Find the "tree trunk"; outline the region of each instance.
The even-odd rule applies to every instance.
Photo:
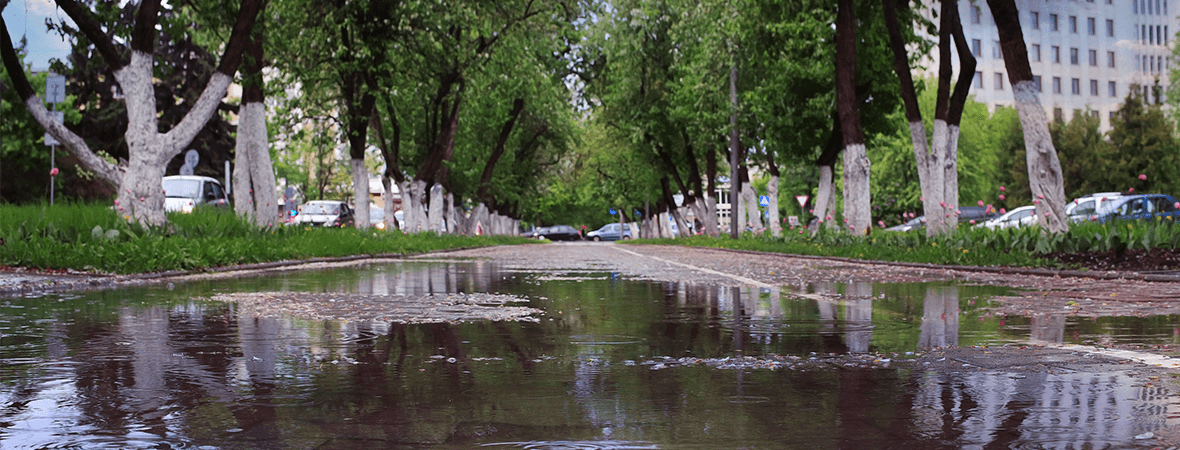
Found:
[[[370,225],[370,218],[369,214],[370,206],[369,175],[363,159],[350,159],[351,170],[354,186],[355,202],[355,226],[360,229],[368,229]]]
[[[736,240],[739,236],[743,225],[740,219],[742,211],[740,199],[741,182],[739,176],[739,170],[741,153],[739,135],[737,124],[738,105],[736,84],[737,78],[736,56],[731,54],[731,58],[736,61],[731,62],[730,81],[730,99],[733,110],[730,119],[731,134],[730,139],[730,153],[729,157],[731,185],[729,195],[729,201],[731,206],[730,215],[730,237]]]
[[[856,23],[853,0],[839,0],[836,29],[836,82],[837,108],[840,119],[843,138],[844,206],[844,214],[848,231],[860,235],[867,234],[871,228],[870,162],[867,156],[863,132],[859,118],[859,110],[856,93]]]
[[[753,229],[755,234],[760,234],[764,232],[765,228],[762,219],[762,215],[759,208],[758,195],[752,186],[747,180],[743,180],[742,198],[745,205],[745,211],[747,215],[744,221]]]
[[[825,225],[830,229],[836,228],[834,217],[834,203],[835,191],[833,167],[829,165],[823,165],[819,167],[820,175],[816,198],[813,207],[813,213],[817,221],[815,227],[809,230],[813,233],[818,232],[818,226]]]
[[[505,151],[505,147],[517,120],[524,109],[525,105],[524,99],[516,98],[513,102],[513,106],[509,113],[509,117],[502,127],[494,148],[485,165],[480,178],[477,190],[476,197],[482,201],[488,201],[488,192],[494,173],[495,167]]]
[[[262,84],[263,52],[261,33],[256,33],[247,48],[249,58],[244,65],[244,90],[240,109],[235,158],[233,189],[235,208],[239,215],[252,217],[259,226],[267,227],[277,225],[279,220],[278,199],[275,177],[269,151],[269,142],[266,124],[266,109]]]
[[[770,205],[768,209],[768,223],[771,234],[775,237],[782,237],[782,228],[779,216],[778,204],[779,188],[779,175],[772,175],[767,186],[767,195],[770,200]]]
[[[446,225],[444,216],[445,198],[443,186],[437,183],[429,187],[429,209],[427,213],[428,222],[430,231],[440,235],[444,233],[444,228]]]
[[[1024,134],[1030,186],[1037,212],[1038,224],[1053,233],[1065,233],[1070,229],[1065,214],[1065,199],[1061,166],[1049,132],[1045,114],[1036,91],[1019,20],[1019,13],[1013,0],[988,0],[988,4],[993,13],[997,27],[1005,64],[1013,91],[1016,107]]]
[[[400,191],[400,186],[396,184],[387,176],[382,176],[382,182],[385,192],[383,199],[383,203],[382,207],[384,212],[383,222],[385,225],[385,230],[390,231],[396,229],[400,226],[397,222],[395,214],[395,204],[393,190],[395,186],[399,187],[399,195],[404,196],[404,191]]]

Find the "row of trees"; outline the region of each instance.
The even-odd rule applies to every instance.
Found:
[[[302,147],[324,172],[304,178],[309,186],[340,170],[322,150],[328,146],[346,149],[356,199],[368,199],[368,172],[380,166],[386,188],[399,185],[410,230],[441,229],[444,216],[461,233],[477,222],[489,229],[507,216],[549,223],[560,209],[585,215],[586,223],[613,206],[632,220],[666,214],[684,231],[689,225],[674,200],[679,194],[704,231],[718,235],[715,192],[719,183],[730,183],[733,222],[763,228],[749,174],[753,166],[770,175],[766,190],[775,198],[784,173],[815,188],[814,214],[824,221],[861,234],[873,227],[872,146],[884,136],[892,136],[904,111],[923,210],[930,218],[949,214],[959,203],[959,139],[973,63],[959,24],[958,1],[942,2],[937,12],[922,13],[922,3],[858,0],[781,2],[770,0],[629,0],[408,1],[299,0],[283,2],[205,0],[164,5],[158,0],[129,4],[101,0],[89,8],[74,0],[57,0],[78,27],[54,26],[78,39],[71,67],[71,92],[90,117],[86,126],[65,127],[49,120],[11,42],[2,42],[6,72],[33,117],[63,141],[77,162],[96,177],[118,186],[117,202],[134,221],[164,224],[159,180],[184,149],[195,144],[211,155],[228,155],[232,135],[236,208],[265,224],[275,219],[274,172],[293,176],[286,153]],[[1020,117],[1029,195],[1044,199],[1041,217],[1063,217],[1065,199],[1061,169],[1034,89],[1012,0],[991,0]],[[927,128],[911,73],[913,62],[934,47],[940,56],[931,127]],[[240,104],[221,101],[234,76],[244,88]],[[958,47],[960,77],[952,80],[951,46]],[[928,227],[930,234],[954,229],[954,220]],[[646,222],[656,234],[669,222],[662,218]],[[363,225],[369,202],[355,202]],[[843,197],[843,218],[836,210],[836,198]],[[1059,232],[1067,225],[1059,221],[1047,225]],[[779,219],[764,226],[778,233]]]

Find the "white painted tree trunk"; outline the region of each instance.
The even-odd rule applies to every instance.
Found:
[[[942,201],[944,201],[950,210],[951,217],[944,230],[950,232],[957,230],[958,224],[960,203],[959,198],[959,188],[957,170],[957,149],[960,127],[956,125],[948,125],[946,141],[942,158],[943,170],[942,182],[943,186]]]
[[[744,210],[746,213],[745,222],[754,229],[755,234],[761,234],[765,229],[758,203],[758,196],[751,184],[747,183],[743,185],[741,197],[745,206]]]
[[[921,213],[929,219],[936,217],[936,211],[940,211],[939,203],[942,199],[942,189],[934,186],[941,186],[941,177],[944,172],[933,168],[942,167],[940,154],[932,151],[929,144],[923,122],[917,121],[909,124],[919,178],[922,205],[923,209]],[[937,228],[928,223],[926,229],[927,236],[932,236],[937,233]]]
[[[718,220],[716,198],[711,194],[704,197],[703,204],[704,213],[697,218],[703,223],[704,230],[709,236],[716,237],[720,236]]]
[[[935,119],[933,129],[932,143],[933,147],[927,159],[927,175],[930,182],[930,192],[923,192],[924,202],[924,214],[926,218],[926,230],[927,236],[933,236],[951,229],[949,223],[954,221],[954,205],[945,198],[945,158],[949,132],[948,123],[942,119]]]
[[[467,223],[461,215],[456,209],[452,194],[448,192],[443,197],[443,203],[445,227],[447,233],[458,235],[463,234],[468,234]]]
[[[770,205],[768,209],[769,216],[768,223],[771,234],[775,237],[782,237],[782,229],[778,207],[779,197],[779,184],[780,180],[778,176],[771,176],[767,188],[767,194],[770,201]]]
[[[364,159],[351,159],[350,164],[354,187],[355,219],[356,228],[364,230],[370,228],[370,217],[369,212],[370,207],[369,192],[369,174],[364,164]]]
[[[816,199],[812,210],[814,215],[817,219],[817,227],[809,229],[813,233],[818,232],[818,225],[825,225],[830,228],[835,228],[834,217],[834,202],[835,190],[833,170],[832,166],[819,166],[820,173]]]
[[[485,235],[493,235],[497,233],[492,222],[493,217],[489,215],[487,205],[481,202],[475,208],[471,214],[471,234],[476,235],[482,234]]]
[[[234,208],[239,215],[251,218],[257,225],[266,227],[277,225],[279,221],[278,200],[275,178],[268,148],[269,144],[265,120],[266,112],[265,105],[260,102],[252,102],[241,105],[235,153],[235,165],[233,171],[233,186]]]
[[[445,197],[442,185],[435,183],[430,188],[429,209],[427,213],[428,226],[428,230],[439,235],[443,234],[445,225],[444,214]]]
[[[1066,201],[1063,189],[1063,180],[1061,166],[1049,132],[1045,115],[1036,92],[1034,83],[1030,80],[1023,80],[1013,86],[1014,99],[1024,135],[1030,187],[1036,206],[1038,224],[1053,233],[1065,233],[1070,229],[1065,214]]]
[[[675,222],[677,229],[677,237],[686,237],[690,235],[688,223],[684,216],[684,208],[673,208],[671,212],[671,219]]]
[[[401,206],[403,213],[402,223],[400,225],[400,229],[407,234],[413,232],[413,206],[416,198],[413,189],[413,183],[409,181],[404,181],[399,184],[399,188],[402,198],[402,202]]]
[[[426,197],[426,185],[425,181],[419,180],[414,180],[410,185],[410,192],[412,195],[409,209],[404,213],[408,223],[410,233],[419,233],[428,229],[425,201]]]
[[[744,232],[748,224],[746,222],[747,215],[746,208],[746,203],[744,197],[744,185],[743,188],[738,191],[737,200],[738,200],[736,205],[731,205],[731,226],[736,228],[739,235]]]
[[[382,182],[385,192],[382,207],[384,212],[383,221],[385,225],[385,230],[390,231],[397,229],[398,226],[395,214],[395,205],[392,187],[394,186],[393,180],[389,177],[383,175]],[[404,194],[404,191],[399,192]]]
[[[865,144],[847,145],[843,151],[844,172],[844,215],[847,222],[846,230],[858,235],[866,235],[872,225],[870,179],[870,162],[867,156]]]

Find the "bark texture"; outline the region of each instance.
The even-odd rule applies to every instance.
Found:
[[[250,102],[241,106],[238,127],[233,186],[235,209],[239,214],[251,217],[259,226],[274,226],[278,224],[278,194],[276,188],[276,181],[268,148],[268,139],[266,125],[266,108],[263,102]]]
[[[1045,114],[1036,91],[1019,20],[1019,13],[1013,0],[987,0],[997,26],[1004,60],[1024,135],[1030,186],[1036,207],[1039,224],[1052,233],[1065,233],[1070,228],[1065,213],[1066,200],[1064,194],[1062,168],[1049,131]]]
[[[370,225],[370,205],[369,174],[363,160],[354,158],[349,161],[353,180],[355,196],[355,223],[357,228],[362,229],[367,229]]]

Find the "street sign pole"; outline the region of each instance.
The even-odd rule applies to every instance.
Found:
[[[64,123],[64,112],[60,113],[56,112],[56,104],[64,102],[65,77],[61,75],[51,74],[46,78],[45,97],[47,102],[51,104],[51,120],[56,120],[60,123]],[[51,177],[49,191],[49,204],[52,206],[54,202],[54,197],[55,179],[58,172],[55,162],[55,155],[56,147],[59,142],[47,130],[44,138],[47,145],[51,146],[51,166],[50,173]]]

